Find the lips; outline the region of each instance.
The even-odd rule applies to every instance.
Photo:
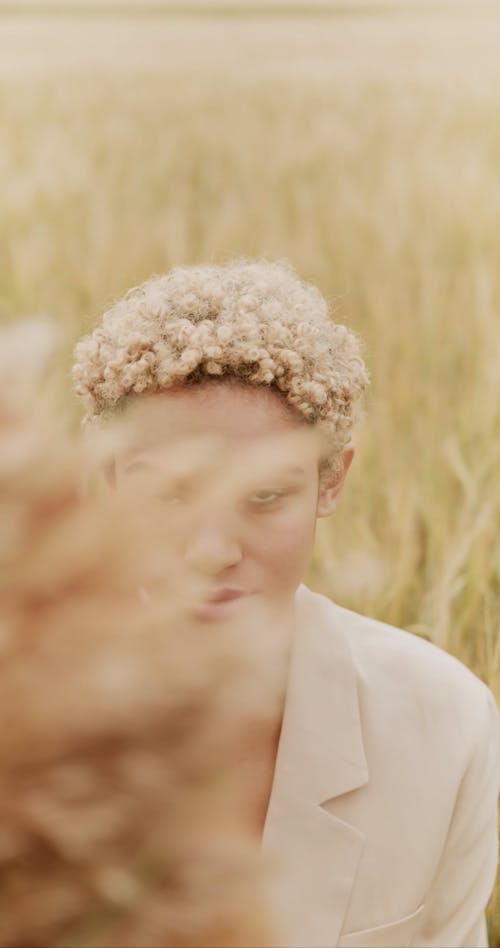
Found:
[[[245,594],[243,590],[226,588],[219,591],[209,598],[208,602],[215,603],[219,603],[232,601],[236,599],[241,598]]]
[[[219,590],[212,596],[197,606],[195,611],[198,618],[206,620],[217,619],[221,619],[230,616],[239,608],[240,604],[249,598],[251,594],[245,592],[241,590],[227,588]]]

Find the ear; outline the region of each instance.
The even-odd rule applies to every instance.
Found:
[[[342,457],[342,468],[340,473],[327,479],[321,484],[319,492],[316,517],[326,517],[330,515],[335,508],[343,487],[347,473],[352,462],[355,453],[353,448],[349,448],[344,451]]]

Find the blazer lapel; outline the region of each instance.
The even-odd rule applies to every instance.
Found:
[[[341,931],[365,838],[363,833],[321,806],[329,800],[366,784],[368,772],[362,739],[355,670],[347,636],[334,624],[334,605],[301,586],[297,596],[297,621],[291,656],[284,715],[272,789],[264,830],[263,845],[276,864],[270,893],[277,920],[289,948],[306,945],[316,948],[336,945]]]

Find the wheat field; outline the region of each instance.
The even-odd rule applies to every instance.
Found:
[[[62,410],[77,417],[70,386],[71,349],[78,336],[93,325],[106,305],[127,288],[178,263],[224,260],[236,254],[290,259],[302,276],[317,283],[330,300],[336,317],[360,333],[372,381],[356,458],[338,513],[320,529],[309,581],[344,605],[427,636],[471,666],[500,697],[500,545],[497,538],[500,510],[500,79],[500,10],[489,3],[439,3],[264,4],[166,3],[48,4],[0,3],[0,320],[9,321],[40,313],[53,315],[62,330],[62,347],[56,374]],[[500,945],[500,891],[490,910],[491,944]]]

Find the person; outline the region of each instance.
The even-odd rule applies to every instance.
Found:
[[[487,946],[485,910],[494,883],[497,863],[497,803],[500,775],[500,728],[495,700],[487,687],[456,659],[419,637],[350,611],[307,588],[302,581],[312,554],[316,521],[333,513],[354,455],[352,439],[368,378],[356,335],[331,320],[326,302],[318,288],[301,281],[289,263],[239,259],[223,264],[178,267],[129,291],[104,314],[101,325],[76,345],[74,371],[75,391],[85,404],[87,422],[97,422],[148,400],[157,407],[160,431],[181,430],[215,437],[220,476],[237,459],[248,472],[255,452],[269,453],[282,437],[311,430],[320,434],[312,449],[297,452],[295,464],[287,451],[268,476],[247,477],[245,494],[216,499],[186,539],[185,560],[207,580],[207,597],[197,611],[200,622],[249,615],[264,600],[286,616],[291,639],[282,722],[268,776],[269,799],[263,829],[264,851],[280,865],[269,893],[287,946],[421,946]],[[194,479],[186,478],[174,499],[189,504]],[[155,445],[144,445],[135,463],[155,464]],[[126,474],[127,464],[117,461],[118,478]]]

